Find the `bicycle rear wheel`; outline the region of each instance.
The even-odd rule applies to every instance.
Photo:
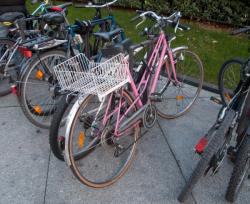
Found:
[[[238,86],[241,79],[241,71],[244,65],[244,63],[242,60],[238,59],[231,59],[233,60],[229,60],[224,63],[221,68],[218,77],[218,85],[219,91],[222,101],[226,106],[232,98],[234,94],[234,93]]]
[[[230,110],[226,115],[224,119],[218,129],[214,129],[214,131],[211,131],[207,137],[210,138],[206,147],[203,153],[202,154],[201,158],[193,172],[191,176],[178,197],[179,202],[185,202],[192,190],[196,184],[206,172],[210,166],[210,164],[212,160],[215,155],[225,143],[226,139],[225,135],[226,135],[233,120],[235,115],[235,112]]]
[[[116,118],[114,115],[105,126],[102,125],[102,121],[107,105],[106,103],[97,116],[97,111],[100,106],[100,102],[96,96],[90,95],[86,99],[82,104],[74,117],[71,128],[69,141],[65,149],[69,157],[71,165],[71,169],[76,177],[85,185],[95,188],[102,188],[110,185],[117,181],[121,177],[123,176],[131,164],[134,158],[137,144],[136,142],[140,132],[140,128],[139,125],[134,126],[128,133],[124,132],[123,135],[118,138],[114,137],[112,132],[114,129]],[[124,108],[128,105],[132,104],[133,100],[127,92],[123,91],[120,96],[116,95],[114,98],[120,100],[116,97],[122,97],[124,104]],[[95,149],[87,155],[89,156],[76,160],[75,157],[83,152],[89,151],[91,149]],[[84,140],[92,140],[88,148],[84,147]],[[136,107],[132,108],[134,113]],[[117,103],[113,108],[117,107]],[[82,150],[81,147],[85,148]]]
[[[50,126],[52,117],[56,109],[56,105],[55,105],[61,96],[59,92],[60,88],[57,83],[57,80],[54,74],[53,67],[58,64],[66,60],[67,56],[66,52],[59,50],[52,50],[42,54],[31,62],[29,67],[25,69],[20,83],[20,100],[22,109],[25,115],[32,123],[38,127],[48,129]]]
[[[158,81],[156,90],[157,94],[161,97],[161,101],[157,105],[158,113],[162,118],[171,119],[179,117],[183,115],[188,112],[197,99],[202,88],[204,73],[202,62],[196,54],[190,51],[185,49],[181,49],[173,53],[174,58],[175,62],[175,67],[179,83],[169,80],[167,71],[163,66],[162,72]],[[170,65],[169,61],[165,62]],[[193,81],[195,78],[195,84]],[[172,75],[173,79],[173,74],[169,73]]]

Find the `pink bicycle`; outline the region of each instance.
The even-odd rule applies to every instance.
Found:
[[[192,52],[186,47],[170,48],[170,43],[174,38],[166,34],[163,29],[171,26],[176,29],[188,30],[188,27],[179,24],[180,12],[177,12],[168,17],[161,17],[151,11],[143,12],[133,20],[140,18],[144,20],[147,18],[153,19],[156,23],[153,29],[159,29],[160,33],[153,36],[147,29],[150,39],[138,45],[132,46],[129,58],[130,64],[124,55],[120,54],[105,62],[98,64],[94,64],[90,62],[82,55],[77,56],[67,61],[54,70],[58,73],[58,78],[61,86],[66,89],[79,93],[86,94],[80,96],[70,112],[68,117],[65,138],[65,159],[75,175],[81,182],[91,187],[98,188],[105,187],[114,183],[126,172],[134,158],[138,140],[141,138],[140,133],[141,127],[152,128],[156,120],[158,114],[164,118],[173,118],[182,115],[189,110],[192,105],[199,95],[203,81],[203,66],[198,56]],[[133,62],[133,55],[144,48],[147,48],[147,53],[138,65],[140,69],[134,70],[136,62]],[[190,78],[196,76],[197,86],[192,86],[188,83]],[[172,99],[174,100],[175,110],[167,110]],[[134,76],[135,72],[140,72],[140,78],[135,81]],[[63,70],[64,66],[71,66],[70,69]],[[66,71],[74,69],[70,73]],[[187,98],[188,102],[184,102]]]

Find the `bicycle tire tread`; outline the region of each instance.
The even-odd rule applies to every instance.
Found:
[[[211,140],[208,144],[202,156],[195,169],[191,175],[190,179],[188,181],[178,197],[179,202],[184,202],[188,197],[195,185],[204,173],[207,167],[215,152],[218,151],[219,147],[223,144],[224,139],[223,134],[224,136],[226,132],[230,126],[229,125],[233,119],[234,115],[234,111],[229,111],[222,122],[221,126],[217,129],[215,135],[211,139]],[[213,133],[212,131],[211,134]]]
[[[236,192],[237,189],[241,179],[242,174],[244,171],[246,160],[250,152],[250,139],[248,135],[244,138],[244,140],[237,156],[237,159],[228,185],[226,193],[225,198],[227,201],[232,202],[236,201],[239,192]]]

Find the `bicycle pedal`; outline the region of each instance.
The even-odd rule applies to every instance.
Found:
[[[224,104],[223,103],[221,100],[215,97],[211,96],[210,99],[211,101],[220,105]]]
[[[162,102],[162,95],[161,97],[160,93],[152,93],[149,97],[149,99],[153,102]]]

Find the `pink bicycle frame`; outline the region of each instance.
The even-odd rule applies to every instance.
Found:
[[[135,98],[134,102],[128,107],[125,113],[121,115],[121,109],[123,104],[121,99],[120,99],[118,107],[116,107],[110,114],[109,111],[111,104],[113,93],[109,98],[108,103],[102,123],[104,127],[110,117],[116,113],[117,113],[117,119],[114,132],[114,135],[118,137],[122,135],[119,132],[119,127],[122,121],[128,114],[134,106],[137,106],[139,109],[143,107],[143,104],[141,99],[140,98],[146,89],[150,78],[152,74],[147,74],[147,71],[145,71],[139,84],[137,88],[136,86],[128,66],[126,66],[127,72],[130,80],[130,84],[132,89],[133,94]],[[166,39],[165,34],[162,30],[152,53],[150,57],[147,65],[149,69],[149,72],[152,72],[156,64],[157,66],[149,94],[151,94],[155,92],[157,84],[165,58],[166,52],[168,56],[170,61],[173,74],[174,78],[174,81],[178,83],[175,67],[175,63],[174,61],[173,54]],[[169,80],[173,81],[171,75],[169,65],[170,64],[166,63],[166,72],[167,70]],[[158,62],[157,63],[158,55],[160,52],[160,58]],[[132,124],[129,129],[138,124],[136,122],[133,126]],[[143,88],[140,94],[139,90],[143,87]]]

